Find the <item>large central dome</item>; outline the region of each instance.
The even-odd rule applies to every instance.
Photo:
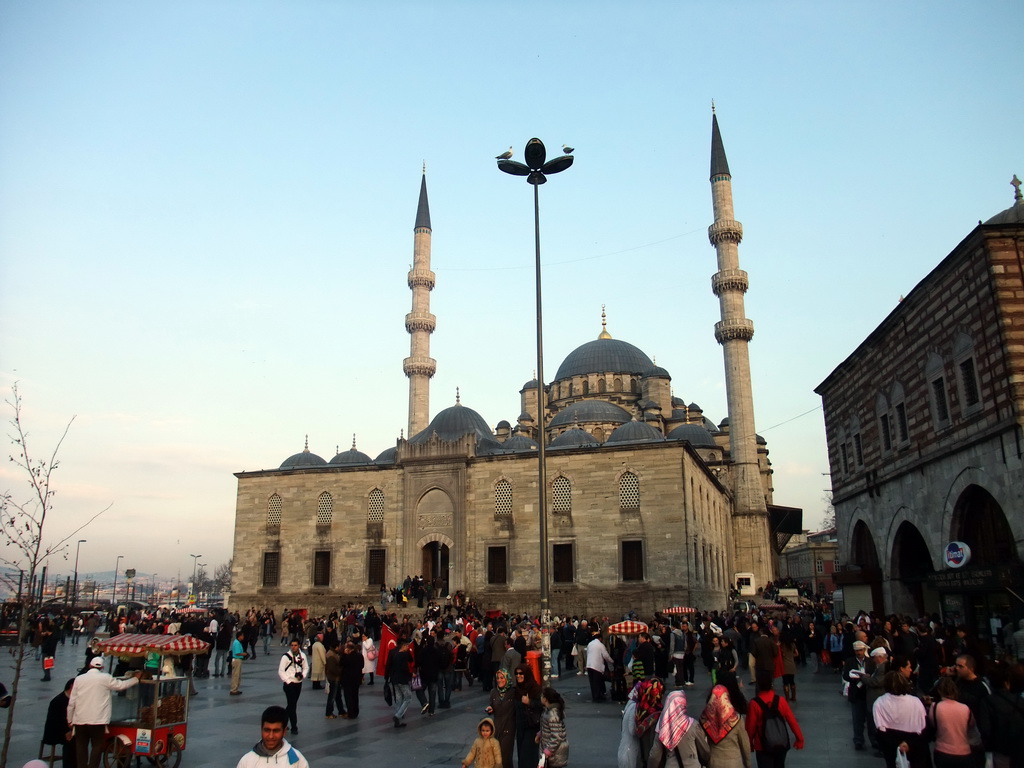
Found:
[[[627,342],[607,337],[603,333],[603,337],[583,344],[568,355],[558,369],[555,380],[560,380],[574,376],[596,373],[626,373],[640,375],[654,366],[653,362],[642,350]]]

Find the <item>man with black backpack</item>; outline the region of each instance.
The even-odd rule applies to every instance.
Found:
[[[759,671],[756,676],[757,694],[749,703],[746,721],[746,729],[751,742],[751,749],[756,753],[758,768],[783,768],[790,745],[790,730],[795,738],[792,746],[799,750],[804,748],[804,737],[797,721],[787,701],[772,691],[772,674]]]

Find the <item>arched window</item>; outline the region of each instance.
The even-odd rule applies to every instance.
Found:
[[[331,495],[327,492],[322,492],[318,499],[316,524],[319,526],[328,526],[332,524],[333,510],[333,501]]]
[[[623,392],[623,386],[621,378],[615,378],[613,382],[613,392]]]
[[[597,388],[598,393],[602,394],[606,392],[606,382],[604,378],[598,379]]]
[[[597,426],[592,432],[594,437],[597,442],[601,443],[605,442],[605,433],[603,428]]]
[[[278,494],[274,493],[268,500],[267,515],[267,526],[276,528],[280,526],[282,518],[282,499]]]
[[[495,514],[501,516],[508,516],[512,514],[512,486],[507,480],[501,479],[495,485]]]
[[[638,383],[636,379],[631,377],[630,382],[630,393],[638,393]]]
[[[638,511],[640,507],[639,481],[636,475],[631,472],[624,472],[620,478],[619,485],[620,511]]]
[[[586,395],[589,394],[589,380],[584,379],[582,383],[582,394]]]
[[[368,495],[367,510],[367,521],[371,523],[376,523],[383,522],[384,518],[384,495],[382,490],[378,488],[374,488]]]
[[[555,477],[552,483],[552,509],[554,513],[565,514],[571,513],[572,509],[572,494],[571,485],[569,479],[563,476]]]

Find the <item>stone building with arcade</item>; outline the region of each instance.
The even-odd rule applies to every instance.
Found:
[[[862,608],[916,615],[939,613],[950,623],[967,623],[981,638],[998,639],[993,632],[1012,619],[1024,618],[1024,332],[1024,202],[1015,176],[1013,206],[978,225],[916,285],[887,317],[816,389],[823,401],[841,564],[837,577],[848,613]],[[960,541],[971,552],[966,562],[958,555]]]
[[[715,220],[708,233],[720,266],[712,281],[723,315],[714,330],[725,354],[729,416],[716,423],[696,404],[673,396],[670,375],[637,346],[612,336],[602,315],[601,332],[566,356],[551,382],[527,381],[519,392],[519,416],[493,424],[458,399],[429,419],[429,384],[437,365],[428,348],[437,321],[428,308],[436,277],[430,268],[431,227],[425,174],[422,180],[414,228],[414,262],[408,276],[413,308],[405,319],[411,350],[402,367],[409,380],[409,433],[374,459],[353,447],[326,460],[306,447],[274,469],[238,473],[232,602],[237,606],[305,607],[328,611],[344,601],[374,599],[382,583],[392,587],[410,575],[424,575],[444,595],[461,590],[485,607],[536,611],[539,604],[538,441],[545,440],[550,604],[555,613],[614,613],[631,608],[648,612],[678,603],[723,609],[735,572],[752,572],[761,585],[775,575],[775,556],[789,534],[800,531],[800,510],[775,505],[767,444],[754,430],[751,382],[747,350],[754,326],[742,313],[748,275],[737,264],[742,228],[733,217],[730,175],[717,121],[713,116],[711,178]]]

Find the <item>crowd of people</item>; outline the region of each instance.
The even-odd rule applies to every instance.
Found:
[[[618,768],[665,765],[726,767],[783,766],[788,748],[803,748],[804,736],[792,705],[797,701],[797,667],[818,675],[833,675],[849,706],[854,750],[873,748],[888,768],[974,767],[1021,768],[1024,750],[1024,623],[999,646],[984,645],[965,627],[946,627],[934,617],[913,620],[902,616],[832,616],[826,603],[733,613],[717,611],[647,617],[643,630],[616,631],[617,619],[636,620],[642,617],[560,617],[544,630],[534,616],[481,612],[471,600],[437,602],[426,588],[381,589],[381,606],[353,604],[318,618],[298,609],[276,616],[271,609],[187,614],[157,611],[109,617],[108,632],[188,633],[211,642],[212,654],[180,659],[186,677],[231,676],[231,695],[242,695],[243,668],[260,655],[276,655],[284,697],[284,725],[292,734],[299,733],[299,700],[307,678],[314,689],[326,688],[324,718],[358,719],[360,691],[382,682],[393,709],[393,727],[400,730],[415,706],[425,718],[451,707],[453,694],[478,682],[488,697],[487,714],[462,765],[534,768],[542,755],[553,768],[568,764],[564,703],[556,682],[565,675],[587,675],[592,702],[616,701],[624,707]],[[707,699],[698,705],[686,699],[701,667],[710,684]],[[551,648],[552,686],[544,688],[538,658],[546,638]],[[51,643],[56,633],[39,621],[36,635]],[[91,651],[87,649],[84,669],[88,674]],[[83,624],[83,637],[96,631]]]

